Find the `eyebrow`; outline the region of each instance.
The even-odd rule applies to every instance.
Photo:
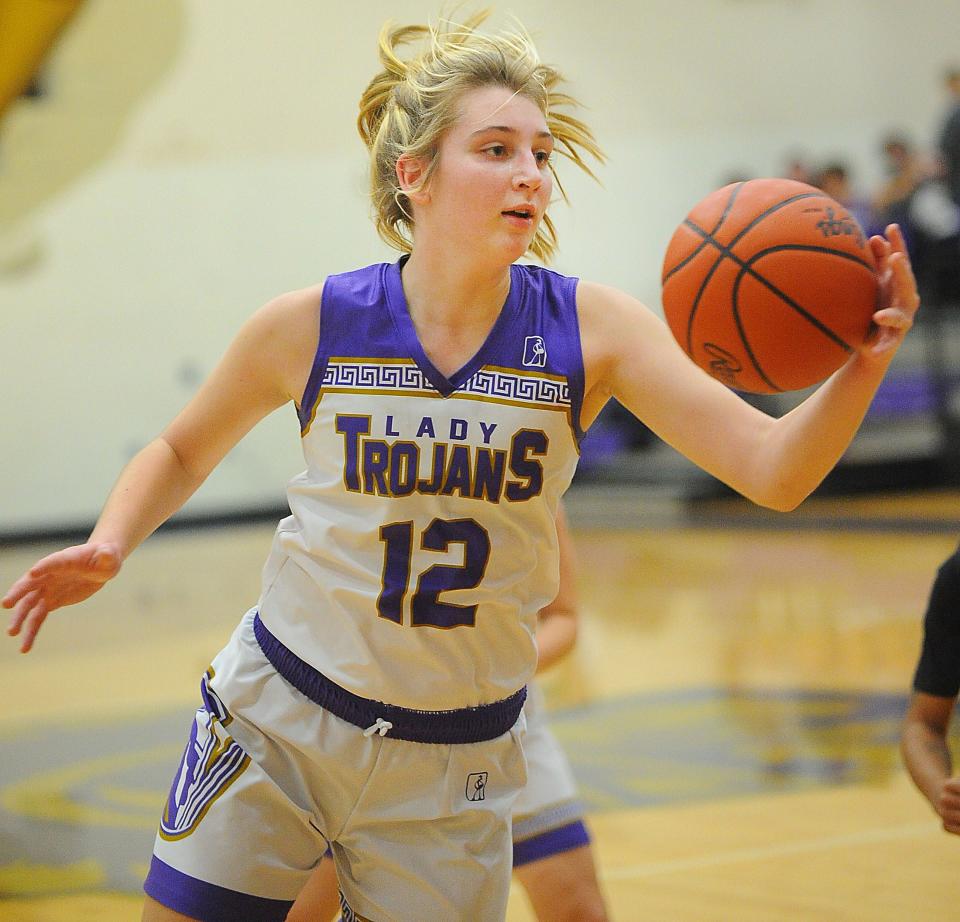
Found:
[[[471,134],[474,136],[488,132],[495,131],[511,134],[518,134],[517,130],[511,126],[499,125],[489,125],[476,130]],[[536,138],[553,138],[552,132],[545,130],[541,130],[536,133]]]

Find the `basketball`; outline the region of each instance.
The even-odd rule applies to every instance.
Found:
[[[733,183],[713,192],[695,206],[674,233],[667,248],[662,271],[662,300],[666,321],[679,344],[696,364],[730,387],[743,392],[768,393],[801,390],[822,381],[843,364],[864,341],[877,308],[878,286],[874,259],[862,228],[844,207],[814,187],[793,180],[770,178]]]

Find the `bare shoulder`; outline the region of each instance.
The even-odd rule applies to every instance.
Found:
[[[586,382],[585,421],[589,423],[609,397],[618,392],[622,370],[628,366],[632,376],[662,349],[671,349],[670,334],[661,318],[639,300],[617,288],[582,279],[578,285],[577,302]]]
[[[266,366],[280,370],[284,380],[284,389],[293,400],[299,401],[311,369],[319,337],[321,303],[323,282],[304,288],[285,292],[269,300],[252,315],[241,330],[238,339],[256,352],[259,361]]]
[[[319,330],[320,306],[323,288],[323,282],[305,288],[284,292],[267,302],[252,315],[250,322],[257,326],[260,332],[268,332],[275,336],[292,339],[300,339],[304,333],[312,329]]]
[[[617,288],[591,281],[581,280],[578,285],[577,294],[577,302],[581,328],[585,333],[591,333],[595,330],[602,334],[608,331],[614,331],[637,325],[663,326],[662,320],[651,310],[636,298]]]
[[[619,289],[603,284],[581,278],[577,287],[577,300],[578,308],[582,316],[591,314],[595,311],[615,310],[619,307],[626,309],[626,302],[640,303]]]

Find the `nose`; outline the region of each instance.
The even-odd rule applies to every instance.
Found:
[[[535,190],[539,188],[542,182],[541,172],[535,157],[531,152],[520,158],[514,175],[513,184],[515,189],[526,189]]]

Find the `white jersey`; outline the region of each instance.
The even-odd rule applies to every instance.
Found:
[[[535,630],[538,611],[557,595],[560,565],[554,521],[559,500],[571,481],[578,457],[583,371],[576,306],[576,280],[540,268],[513,265],[509,296],[483,347],[463,368],[446,378],[430,363],[416,336],[401,285],[402,260],[328,278],[322,295],[320,341],[300,412],[306,470],[288,485],[291,515],[280,523],[265,570],[259,607],[261,623],[284,646],[337,685],[358,696],[418,710],[452,710],[492,703],[516,693],[533,674],[536,663]]]

